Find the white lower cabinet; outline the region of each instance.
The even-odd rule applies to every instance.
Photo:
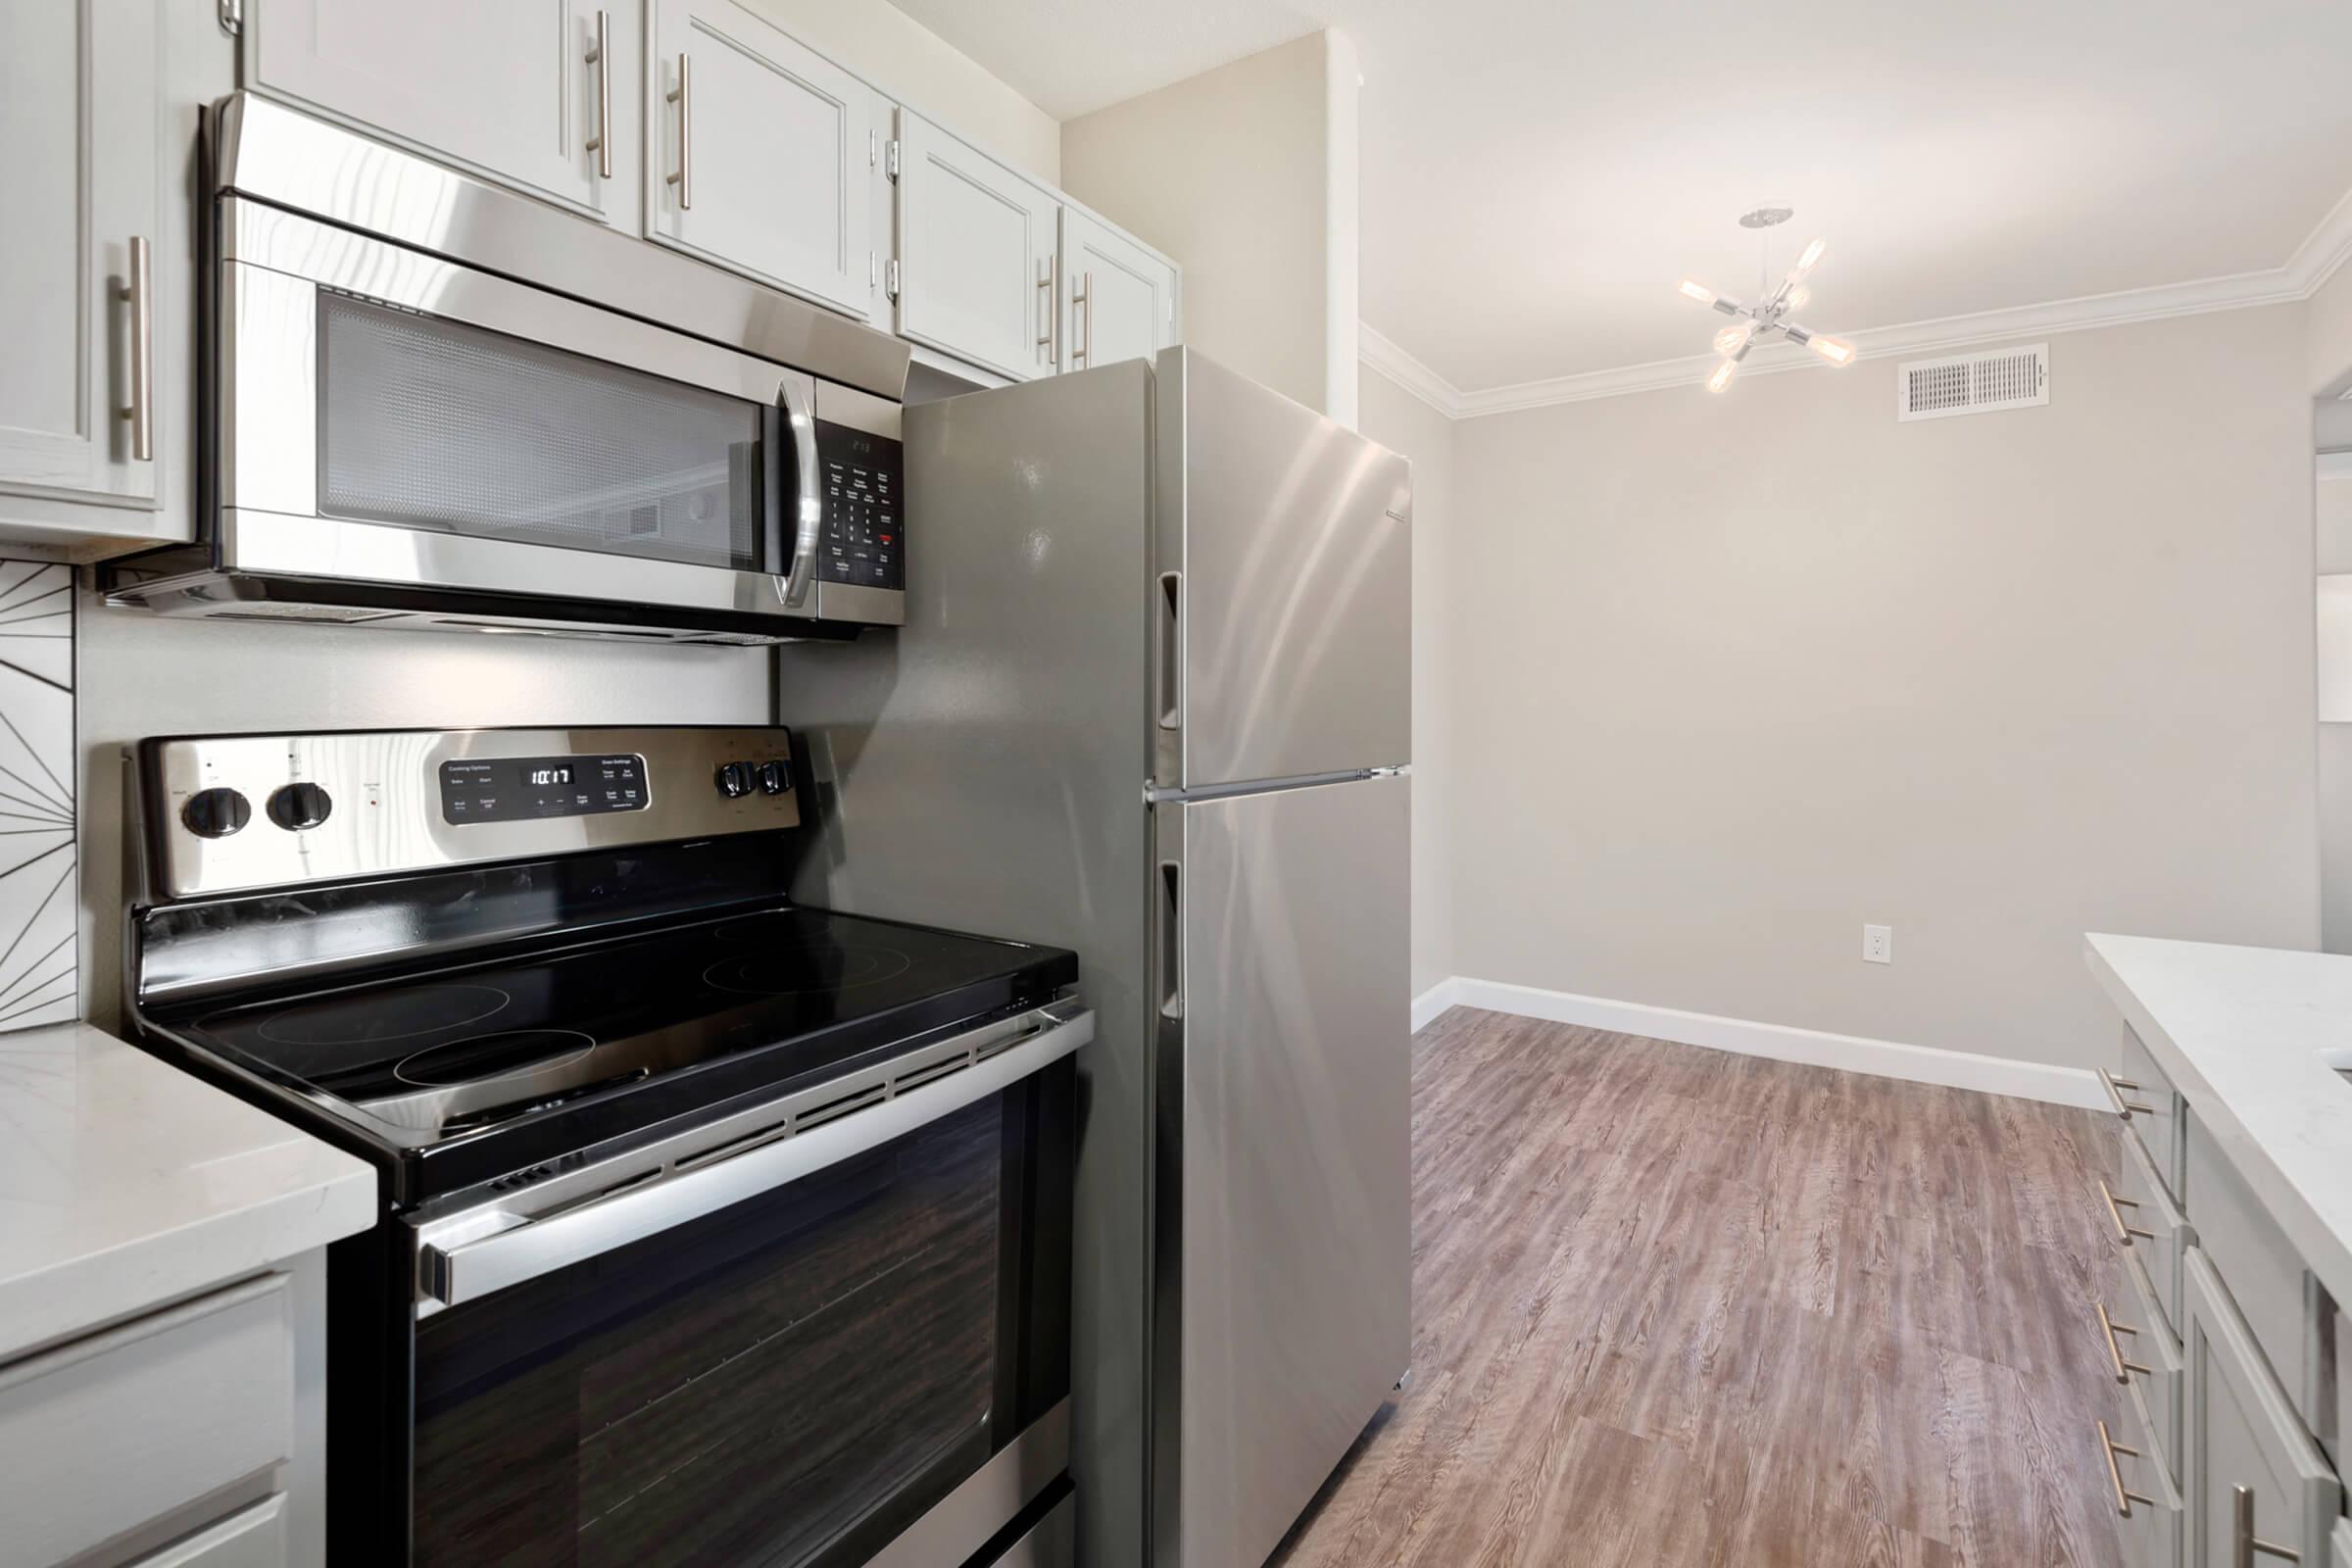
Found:
[[[157,285],[162,172],[159,15],[156,0],[36,0],[0,9],[0,520],[12,519],[11,495],[150,507],[158,496],[155,451],[162,438],[161,385],[152,372],[159,334],[190,327],[193,301],[169,298]]]
[[[1079,209],[1064,206],[1061,213],[1062,368],[1081,369],[1136,358],[1149,358],[1177,341],[1178,270],[1174,263]]]
[[[1052,193],[903,107],[898,114],[899,171],[896,183],[898,281],[896,324],[899,334],[1008,378],[1025,379],[1054,371],[1054,323],[1060,201]]]
[[[229,1516],[138,1559],[128,1568],[284,1568],[290,1562],[286,1497],[275,1494]]]
[[[537,195],[632,229],[636,224],[642,24],[639,0],[247,0],[242,44],[247,84],[418,146]]]
[[[654,12],[646,91],[646,226],[649,236],[710,261],[864,318],[872,304],[870,219],[874,94],[864,83],[733,0],[650,0]]]
[[[2105,1451],[2100,1455],[2113,1495],[2128,1568],[2179,1568],[2184,1512],[2181,1496],[2168,1472],[2161,1440],[2144,1402],[2135,1389],[2126,1397],[2126,1416],[2120,1432],[2099,1425],[2099,1438]]]
[[[2250,1561],[2324,1563],[2342,1500],[2339,1483],[2279,1386],[2211,1261],[2200,1249],[2190,1248],[2182,1259],[2186,1409],[2181,1469],[2190,1524],[2187,1568],[2238,1568]]]
[[[272,1272],[0,1367],[0,1561],[36,1565],[102,1552],[105,1544],[191,1508],[218,1515],[206,1502],[240,1485],[267,1481],[295,1451],[297,1359],[290,1276]],[[219,1558],[224,1564],[246,1561],[267,1538],[245,1529],[249,1546]],[[172,1557],[168,1546],[148,1561],[210,1563],[208,1556]]]

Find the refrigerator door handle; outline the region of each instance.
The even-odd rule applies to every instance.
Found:
[[[1159,728],[1170,731],[1181,729],[1183,712],[1182,572],[1171,570],[1158,574],[1157,636],[1153,655],[1157,665],[1155,685]]]
[[[1159,861],[1158,957],[1159,993],[1157,1004],[1162,1018],[1179,1019],[1184,1016],[1183,961],[1183,934],[1181,901],[1182,866],[1177,860]]]

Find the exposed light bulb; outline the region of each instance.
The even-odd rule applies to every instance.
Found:
[[[1728,387],[1737,371],[1738,366],[1734,360],[1724,359],[1710,375],[1705,383],[1706,389],[1712,393],[1721,393]]]
[[[1826,248],[1826,239],[1817,237],[1810,242],[1802,253],[1796,265],[1795,270],[1798,275],[1806,273],[1818,263]]]
[[[1791,289],[1787,300],[1788,307],[1792,310],[1801,309],[1811,300],[1809,287],[1799,284]]]
[[[1856,352],[1851,344],[1837,339],[1815,335],[1807,341],[1806,347],[1834,366],[1842,367],[1852,364]]]
[[[1717,333],[1713,340],[1713,346],[1717,354],[1728,357],[1737,357],[1747,344],[1754,331],[1754,322],[1743,321],[1736,325],[1728,326]]]
[[[1678,290],[1682,295],[1704,305],[1713,305],[1718,297],[1710,290],[1693,280],[1685,279],[1678,286]]]

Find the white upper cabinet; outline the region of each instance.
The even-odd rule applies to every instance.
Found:
[[[908,110],[899,110],[900,162],[897,187],[899,280],[897,326],[900,334],[1010,379],[1053,373],[1058,200],[1053,193],[1020,176]]]
[[[1178,341],[1178,270],[1173,262],[1079,210],[1065,206],[1061,215],[1061,367],[1066,369],[1081,369],[1152,354]]]
[[[0,519],[21,520],[27,509],[10,506],[7,495],[151,506],[157,494],[156,451],[166,414],[184,418],[184,410],[159,408],[154,353],[161,333],[187,329],[189,302],[171,299],[157,285],[160,175],[158,51],[161,30],[154,0],[38,0],[0,6]]]
[[[869,87],[731,0],[651,0],[654,19],[646,105],[649,125],[646,189],[651,236],[710,261],[864,317],[871,311],[873,256],[869,220],[873,98]]]
[[[391,135],[496,179],[633,230],[637,225],[642,19],[635,0],[247,0],[243,38],[247,80],[265,91]]]

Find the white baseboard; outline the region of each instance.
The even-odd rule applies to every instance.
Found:
[[[1463,982],[1457,977],[1448,977],[1432,986],[1413,1001],[1411,1007],[1411,1029],[1416,1035],[1438,1016],[1460,1002],[1459,990]]]
[[[1427,990],[1412,1004],[1412,1023],[1416,1033],[1450,1006],[1462,1005],[1675,1042],[1714,1050],[2098,1110],[2111,1109],[2095,1075],[2088,1070],[1825,1032],[1453,975]]]

